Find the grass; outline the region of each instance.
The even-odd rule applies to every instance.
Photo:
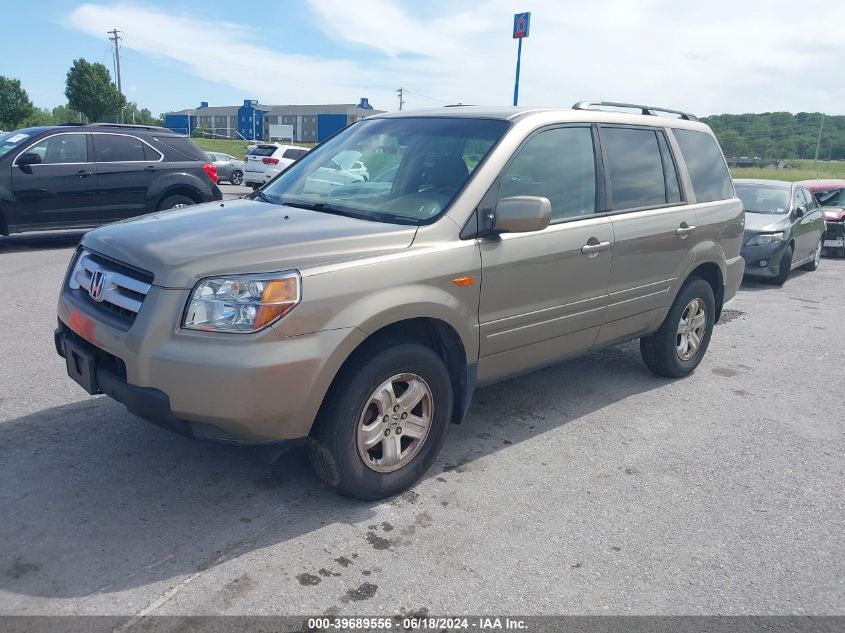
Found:
[[[816,179],[816,172],[813,168],[813,160],[792,160],[787,162],[787,166],[783,169],[749,168],[731,168],[732,178],[744,178],[771,179],[789,181]],[[818,161],[818,178],[834,178],[845,179],[845,161]]]

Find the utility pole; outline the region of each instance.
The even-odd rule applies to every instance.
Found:
[[[816,172],[818,180],[818,172],[816,166],[817,161],[820,148],[824,119],[824,113],[822,113],[820,125],[814,159],[813,168]]]
[[[122,93],[120,63],[119,42],[120,38],[119,33],[123,33],[115,28],[107,33],[112,36],[108,38],[113,42],[114,46],[115,74],[116,85],[119,93],[122,95]],[[123,121],[123,111],[121,108],[120,116],[121,124]]]
[[[398,95],[399,101],[399,110],[401,111],[403,110],[404,102],[404,88],[400,88],[396,90],[396,94]]]

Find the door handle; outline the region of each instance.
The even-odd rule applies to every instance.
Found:
[[[145,171],[150,172],[151,172],[155,171],[155,167],[151,165],[145,168]]]
[[[609,241],[598,241],[594,242],[589,242],[581,247],[581,254],[593,255],[606,250],[610,248],[611,244]]]
[[[682,223],[680,227],[676,229],[675,233],[682,239],[686,239],[687,236],[694,231],[697,227],[693,225],[693,226],[686,225],[686,223]]]
[[[77,174],[80,178],[84,178],[89,176],[93,174],[91,173],[93,172],[87,171],[83,169],[78,171]]]

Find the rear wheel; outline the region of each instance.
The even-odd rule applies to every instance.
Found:
[[[380,499],[399,493],[414,484],[429,468],[439,452],[445,438],[452,409],[452,390],[450,376],[442,360],[430,349],[404,338],[383,339],[375,345],[356,354],[340,372],[319,413],[308,442],[309,458],[317,474],[327,483],[347,495],[368,500]]]
[[[815,271],[818,267],[820,263],[821,259],[822,251],[822,239],[820,238],[816,248],[813,255],[813,259],[808,263],[803,265],[802,268],[809,271]]]
[[[241,185],[243,182],[243,175],[241,171],[236,170],[232,173],[230,181],[233,185]]]
[[[659,329],[652,335],[640,339],[641,354],[644,362],[653,373],[663,377],[678,378],[691,374],[701,361],[707,349],[712,333],[715,315],[715,302],[713,290],[709,283],[695,276],[686,283],[679,293]]]
[[[164,199],[159,206],[159,210],[167,210],[183,208],[195,204],[194,200],[184,195],[173,195]]]
[[[777,276],[771,279],[773,284],[780,286],[782,286],[790,275],[793,256],[793,249],[792,245],[789,245],[782,256],[779,266],[779,272]]]

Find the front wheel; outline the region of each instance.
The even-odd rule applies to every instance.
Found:
[[[356,354],[339,373],[322,406],[308,441],[309,458],[316,472],[324,481],[344,494],[366,500],[376,500],[394,495],[410,487],[428,470],[443,444],[451,415],[453,394],[449,372],[440,357],[430,349],[405,338],[383,340]]]
[[[778,286],[782,286],[786,281],[791,271],[793,256],[793,249],[792,245],[789,245],[784,252],[779,265],[779,272],[777,276],[772,279],[772,283]]]
[[[701,361],[709,345],[715,318],[715,302],[713,290],[709,283],[699,278],[692,278],[682,288],[659,329],[654,334],[640,339],[641,356],[648,368],[657,375],[672,378],[679,378],[691,374]]]
[[[234,185],[241,185],[243,182],[243,176],[242,172],[236,170],[231,174],[230,182]]]
[[[817,270],[821,260],[822,250],[822,239],[820,238],[818,242],[817,246],[814,252],[813,259],[809,262],[801,267],[808,271],[813,271]]]

